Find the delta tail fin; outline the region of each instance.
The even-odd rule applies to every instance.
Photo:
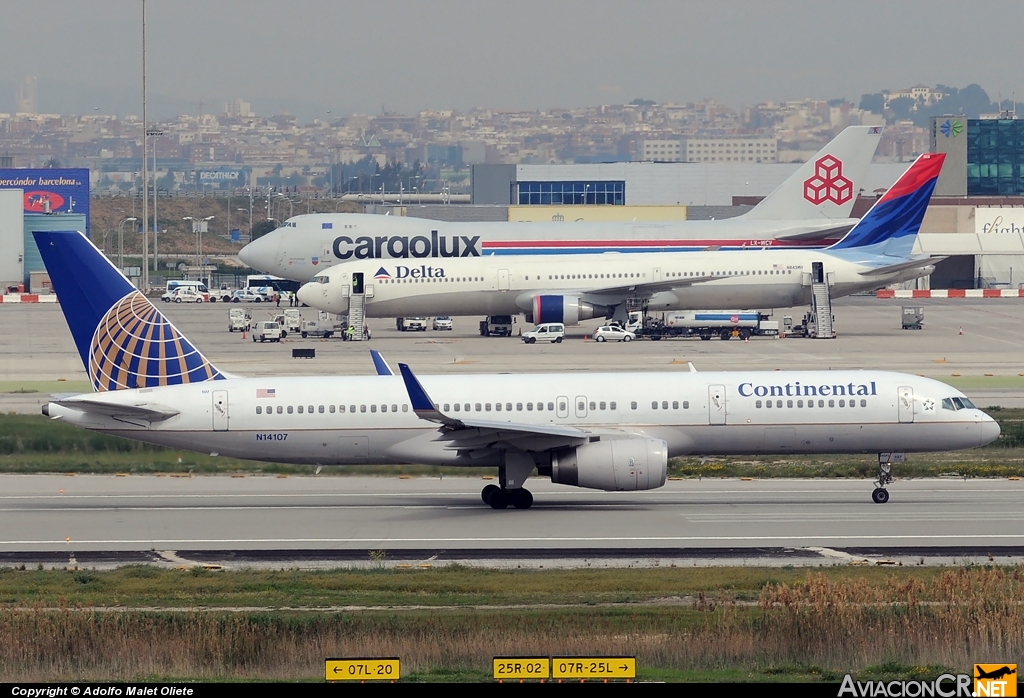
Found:
[[[864,254],[909,259],[945,157],[943,153],[927,153],[919,156],[897,181],[872,207],[842,240],[828,248],[829,252],[854,251],[860,255]]]
[[[883,126],[850,126],[845,129],[764,199],[742,217],[751,220],[810,220],[850,218],[858,193],[863,187],[867,171],[881,137]]]
[[[41,231],[33,234],[93,388],[98,392],[220,380],[226,378],[163,315],[83,234],[77,231]]]

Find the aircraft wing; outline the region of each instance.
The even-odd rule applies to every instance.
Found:
[[[687,287],[729,277],[729,275],[719,274],[721,275],[708,275],[697,277],[682,277],[656,282],[639,282],[614,286],[600,287],[592,287],[585,289],[583,293],[598,295],[607,295],[634,293],[647,293],[652,294],[664,291],[670,291],[674,289]]]
[[[152,423],[166,420],[178,415],[180,411],[153,404],[142,402],[130,405],[85,398],[68,398],[55,401],[59,406],[85,412],[109,417],[123,421],[139,420]]]
[[[540,450],[584,443],[590,439],[588,432],[572,427],[554,424],[527,424],[456,417],[442,413],[437,409],[407,364],[399,363],[399,367],[415,413],[422,419],[442,425],[441,440],[452,442],[449,448],[457,450],[474,450],[492,447],[499,442],[527,450]]]
[[[904,270],[920,268],[933,265],[947,257],[924,257],[895,264],[874,268],[859,272],[863,276],[876,276],[885,275]]]

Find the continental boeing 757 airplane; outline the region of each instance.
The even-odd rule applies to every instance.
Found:
[[[883,129],[879,126],[849,126],[749,212],[736,218],[713,221],[637,222],[446,222],[415,218],[354,214],[308,214],[291,217],[279,228],[247,245],[239,254],[241,260],[253,268],[291,280],[306,281],[335,263],[364,260],[436,262],[483,256],[585,254],[608,252],[653,252],[760,247],[820,247],[846,233],[856,222],[850,215]],[[590,203],[598,202],[593,187],[588,197]]]
[[[649,490],[665,484],[668,458],[690,454],[709,455],[797,453],[883,453],[964,449],[984,445],[999,436],[999,426],[956,389],[924,377],[879,371],[580,373],[416,376],[405,363],[395,376],[380,356],[374,356],[376,376],[240,377],[219,370],[79,232],[35,232],[35,238],[95,393],[61,397],[43,407],[43,414],[87,429],[179,449],[263,461],[327,465],[373,463],[495,467],[501,484],[487,486],[480,496],[492,508],[530,508],[534,498],[522,485],[533,473],[564,485],[609,490]],[[889,460],[882,457],[874,502],[888,501]]]
[[[785,308],[809,303],[815,284],[828,284],[830,297],[838,297],[930,274],[936,259],[910,255],[944,159],[944,154],[921,155],[840,242],[823,250],[764,249],[743,251],[702,251],[683,253],[544,255],[417,261],[397,263],[369,260],[341,263],[323,272],[298,290],[302,303],[333,313],[347,313],[354,299],[366,317],[403,317],[437,315],[500,315],[526,313],[533,322],[574,324],[590,318],[612,317],[625,322],[628,300],[641,301],[649,311],[692,310],[711,308]]]

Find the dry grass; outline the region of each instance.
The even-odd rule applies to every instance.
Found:
[[[811,665],[828,668],[823,672],[859,671],[886,662],[893,666],[966,668],[975,661],[999,661],[1024,655],[1024,571],[1020,568],[966,568],[920,577],[900,573],[884,580],[812,573],[795,583],[769,583],[762,588],[759,602],[753,604],[698,596],[693,604],[437,610],[370,610],[356,613],[160,612],[32,609],[0,612],[0,681],[178,678],[316,680],[322,672],[324,658],[334,656],[401,656],[404,672],[485,671],[494,655],[540,654],[545,655],[635,655],[646,671],[759,669],[768,674]]]

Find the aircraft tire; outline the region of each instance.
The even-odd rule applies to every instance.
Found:
[[[489,484],[483,488],[481,494],[481,498],[484,503],[489,505],[491,495],[496,491],[501,490],[497,485]]]
[[[515,490],[509,490],[507,494],[511,495],[512,505],[517,509],[529,509],[533,503],[533,496],[528,490],[520,488]]]
[[[872,499],[874,503],[881,504],[886,504],[889,500],[889,495],[888,491],[884,488],[879,487],[874,490],[872,494]]]
[[[488,500],[488,503],[493,509],[500,510],[506,509],[510,503],[510,498],[506,490],[499,488],[497,490],[492,492]]]

